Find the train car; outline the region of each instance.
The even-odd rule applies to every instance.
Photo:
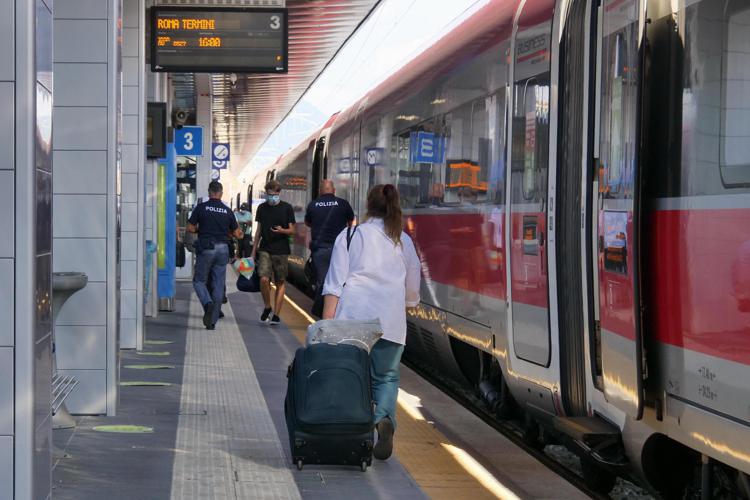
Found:
[[[362,218],[368,187],[383,182],[399,186],[407,230],[417,245],[423,272],[422,304],[410,318],[407,355],[439,368],[445,376],[480,391],[501,417],[518,408],[526,415],[528,440],[560,439],[581,455],[585,478],[604,491],[613,485],[614,474],[636,474],[663,497],[750,497],[750,104],[750,4],[745,0],[490,0],[474,14],[284,157],[258,178],[282,180],[284,198],[301,210],[316,195],[318,180],[329,177]],[[302,223],[294,248],[296,265],[304,263],[308,239]]]

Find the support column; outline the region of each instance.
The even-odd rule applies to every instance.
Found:
[[[211,180],[211,146],[213,134],[212,133],[212,107],[210,91],[210,76],[206,74],[195,74],[196,95],[196,124],[203,127],[203,156],[197,158],[196,179],[196,197],[201,198],[205,201],[207,199],[208,185]]]
[[[121,246],[121,292],[124,298],[135,294],[135,309],[129,311],[123,310],[120,322],[120,347],[127,349],[142,349],[143,344],[144,314],[143,290],[144,286],[144,251],[145,247],[144,232],[145,219],[144,214],[145,207],[144,190],[146,104],[145,97],[145,0],[123,0],[123,49],[122,53],[123,83],[123,107],[122,186],[122,212],[133,214],[131,227],[122,227]]]
[[[54,271],[82,271],[88,275],[88,285],[66,302],[57,318],[56,337],[59,370],[78,379],[80,383],[65,402],[72,414],[115,414],[118,388],[118,362],[120,311],[123,317],[134,318],[136,309],[136,290],[120,292],[120,231],[137,229],[137,207],[133,204],[121,210],[121,137],[131,138],[138,131],[129,126],[124,131],[121,116],[120,14],[118,0],[87,1],[83,0],[61,0],[54,5],[55,51],[54,160],[57,166],[54,180]]]
[[[52,2],[21,0],[0,0],[0,94],[0,111],[4,118],[0,123],[0,210],[5,215],[0,221],[0,280],[3,284],[0,293],[0,498],[48,498],[51,493],[51,343],[52,331],[50,302],[52,257],[51,253],[52,225],[51,201],[52,191]]]

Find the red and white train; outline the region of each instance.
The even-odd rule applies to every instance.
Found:
[[[750,497],[750,0],[493,0],[349,108],[335,115],[317,132],[247,186],[248,201],[261,200],[264,182],[273,176],[283,184],[282,198],[293,204],[299,221],[293,260],[301,270],[309,239],[302,221],[306,204],[315,197],[320,178],[330,178],[362,217],[368,187],[381,182],[399,186],[407,228],[416,243],[423,265],[422,305],[410,320],[407,354],[427,361],[449,377],[480,389],[501,416],[514,404],[526,414],[528,439],[560,438],[582,456],[586,478],[602,489],[611,486],[612,472],[633,471],[665,497]]]

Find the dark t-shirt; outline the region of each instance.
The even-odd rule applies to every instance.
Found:
[[[278,226],[287,229],[289,225],[295,223],[295,217],[293,207],[288,203],[281,201],[277,206],[271,206],[266,202],[260,205],[256,211],[256,215],[255,220],[260,224],[261,230],[261,240],[259,244],[259,250],[266,252],[272,255],[290,255],[289,235],[271,232],[271,228]]]
[[[198,204],[192,212],[188,220],[192,224],[198,226],[198,236],[201,241],[210,240],[219,243],[228,243],[229,239],[229,233],[237,229],[238,225],[235,217],[232,211],[218,199],[209,199],[208,201]]]
[[[354,220],[354,214],[352,208],[348,202],[344,199],[336,197],[332,194],[324,194],[317,199],[309,203],[305,217],[305,222],[311,226],[311,239],[310,246],[312,251],[318,248],[328,248],[333,247],[336,238],[346,226],[350,222]]]

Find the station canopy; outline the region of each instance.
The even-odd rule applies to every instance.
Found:
[[[288,11],[288,72],[281,74],[248,74],[236,73],[236,82],[229,73],[204,75],[180,73],[171,74],[175,92],[175,106],[195,110],[195,95],[209,92],[212,97],[213,137],[216,142],[229,142],[232,146],[232,172],[238,174],[253,157],[273,131],[286,116],[347,40],[374,10],[380,0],[222,0],[194,2],[190,0],[162,0],[159,5],[234,7],[286,7]]]

